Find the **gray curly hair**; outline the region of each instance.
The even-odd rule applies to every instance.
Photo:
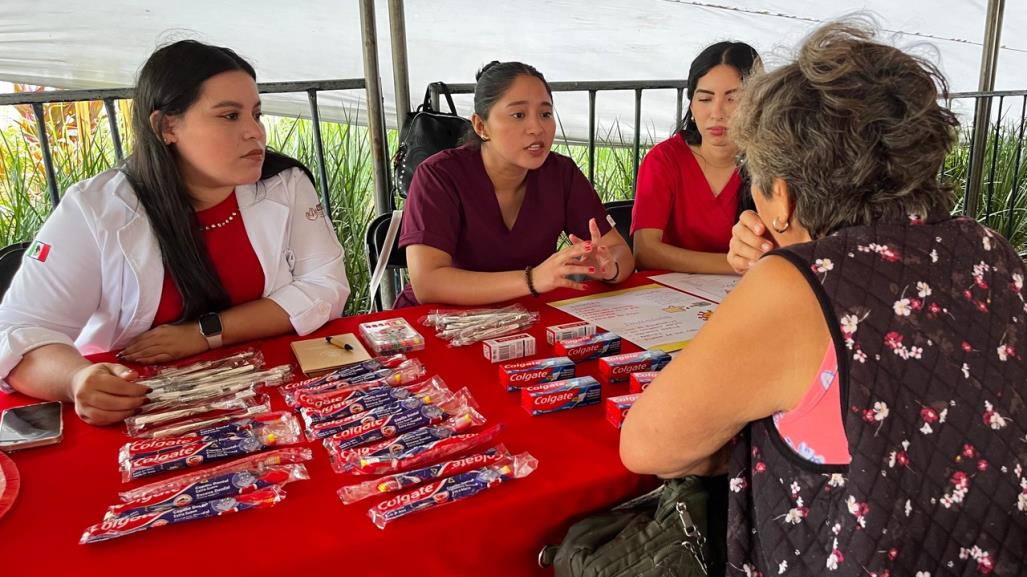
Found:
[[[950,186],[941,184],[937,176],[955,138],[956,115],[938,103],[939,93],[947,95],[947,84],[938,69],[926,60],[874,41],[874,31],[870,20],[853,18],[824,25],[806,38],[794,62],[749,80],[729,129],[753,178],[753,189],[769,197],[773,180],[778,177],[787,183],[797,220],[817,239],[846,226],[863,225],[884,218],[898,218],[910,214],[926,215],[930,209],[951,210],[955,200]]]

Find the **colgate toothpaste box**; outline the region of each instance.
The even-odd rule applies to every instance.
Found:
[[[526,387],[542,383],[558,381],[575,377],[575,364],[569,357],[553,357],[551,358],[513,362],[500,365],[499,370],[500,382],[507,391],[516,391]]]
[[[553,345],[558,341],[595,335],[596,327],[592,324],[585,321],[579,321],[549,326],[546,330],[546,336],[548,344]]]
[[[606,418],[613,426],[619,429],[622,425],[628,411],[633,404],[640,397],[639,393],[610,397],[606,398]]]
[[[660,373],[657,371],[632,372],[629,377],[629,393],[642,393],[647,387],[656,377]]]
[[[483,351],[484,357],[494,363],[534,355],[536,351],[536,342],[534,337],[526,333],[520,333],[487,340],[483,342]]]
[[[521,403],[523,408],[534,416],[575,408],[598,404],[601,398],[601,390],[600,383],[590,376],[586,376],[532,386],[521,390]]]
[[[615,334],[607,332],[591,336],[559,341],[555,344],[555,351],[557,355],[563,355],[568,357],[576,363],[595,359],[619,353],[621,348],[621,337]]]
[[[647,350],[638,352],[615,355],[599,359],[598,367],[600,378],[607,383],[628,382],[631,373],[642,371],[659,371],[669,363],[671,359],[670,354],[660,350]]]

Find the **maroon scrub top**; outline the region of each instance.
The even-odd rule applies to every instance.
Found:
[[[525,197],[512,229],[506,228],[492,182],[487,175],[479,149],[467,146],[440,152],[423,162],[415,172],[405,207],[399,244],[402,248],[417,244],[430,246],[450,254],[455,267],[478,272],[521,270],[528,266],[537,266],[554,253],[561,233],[566,232],[586,239],[590,237],[588,222],[594,217],[604,236],[611,228],[601,201],[592,186],[570,158],[551,152],[540,168],[528,171]],[[412,306],[418,303],[409,284],[397,299],[395,307]]]

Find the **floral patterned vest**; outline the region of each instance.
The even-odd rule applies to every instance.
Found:
[[[1005,240],[971,219],[943,216],[924,219],[913,215],[905,222],[846,228],[826,238],[776,251],[803,272],[821,305],[838,354],[843,417],[852,463],[848,466],[817,465],[798,457],[780,438],[770,417],[750,424],[741,434],[730,465],[729,550],[728,576],[827,575],[870,577],[938,577],[944,575],[1027,575],[1027,371],[1023,355],[1027,345],[1024,263]]]

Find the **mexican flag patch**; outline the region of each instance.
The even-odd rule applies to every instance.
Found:
[[[38,240],[34,240],[27,251],[27,256],[41,262],[45,262],[51,249],[51,246]]]

